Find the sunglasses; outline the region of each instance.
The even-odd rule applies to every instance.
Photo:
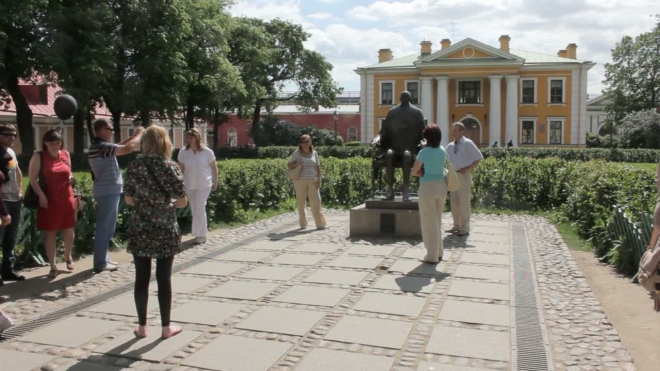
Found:
[[[13,133],[1,133],[0,135],[5,136],[3,137],[8,137],[17,138],[17,134]]]

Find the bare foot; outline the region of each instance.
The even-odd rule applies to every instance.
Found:
[[[147,336],[146,326],[137,326],[139,327],[134,330],[134,335],[138,338],[146,338]]]
[[[172,325],[165,327],[162,328],[162,334],[161,338],[164,339],[168,339],[172,337],[177,335],[182,332],[182,328],[178,326]]]

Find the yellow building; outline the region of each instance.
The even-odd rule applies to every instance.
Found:
[[[452,45],[449,39],[441,40],[441,50],[433,52],[431,41],[422,41],[420,53],[395,59],[390,49],[380,49],[378,64],[360,68],[355,71],[361,78],[362,142],[369,143],[378,133],[381,123],[391,108],[398,104],[398,97],[402,91],[408,90],[413,98],[413,103],[421,109],[429,123],[437,123],[443,132],[443,145],[450,140],[450,125],[454,122],[461,122],[465,124],[468,137],[481,147],[491,146],[496,140],[500,146],[512,141],[515,146],[584,146],[588,129],[587,109],[587,73],[595,64],[589,61],[578,60],[576,55],[577,45],[573,44],[553,55],[510,49],[510,36],[502,35],[499,49],[469,38]]]

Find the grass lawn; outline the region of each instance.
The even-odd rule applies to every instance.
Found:
[[[652,163],[622,163],[625,165],[633,167],[639,169],[644,169],[654,171],[656,171],[658,167],[658,164]]]

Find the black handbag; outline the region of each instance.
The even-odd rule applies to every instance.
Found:
[[[40,206],[38,194],[34,190],[31,184],[29,183],[23,198],[23,205],[27,208],[36,209]],[[41,162],[39,172],[38,181],[39,185],[43,192],[45,192],[46,183],[42,175],[41,165],[43,162],[43,151],[39,151],[41,158]]]

